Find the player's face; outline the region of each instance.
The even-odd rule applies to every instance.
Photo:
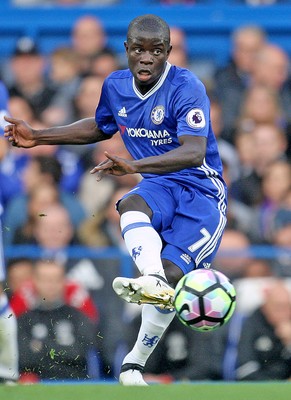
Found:
[[[128,42],[125,42],[125,47],[128,59],[128,65],[134,77],[137,87],[143,92],[148,91],[158,80],[164,70],[166,62],[172,48],[164,41],[162,33],[152,32],[144,32],[140,33],[137,31]]]

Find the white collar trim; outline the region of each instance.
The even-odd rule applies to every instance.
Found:
[[[142,95],[138,89],[135,84],[134,77],[133,80],[133,89],[136,95],[142,100],[144,100],[151,96],[154,93],[161,87],[165,80],[171,67],[171,64],[168,62],[166,62],[166,67],[163,73],[156,84],[144,95]]]

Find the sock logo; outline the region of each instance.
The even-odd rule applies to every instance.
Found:
[[[139,247],[134,247],[132,250],[132,257],[135,261],[136,259],[139,255],[140,255],[142,250],[142,246],[137,246]]]
[[[150,348],[154,346],[156,344],[157,344],[160,338],[157,336],[149,337],[146,333],[142,341],[142,342],[145,346]]]

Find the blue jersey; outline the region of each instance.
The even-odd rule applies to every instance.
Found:
[[[201,266],[205,267],[209,266],[217,250],[225,224],[226,198],[225,185],[222,178],[222,166],[210,120],[210,103],[203,84],[197,77],[188,70],[167,64],[165,70],[156,85],[144,95],[137,89],[130,69],[114,72],[105,80],[95,118],[99,128],[106,134],[111,135],[119,131],[128,150],[134,159],[140,159],[152,156],[159,156],[180,146],[179,137],[184,135],[201,136],[207,138],[206,154],[202,165],[175,172],[162,174],[143,174],[144,178],[128,195],[134,193],[142,196],[153,212],[152,224],[162,237],[164,244],[162,257],[170,260],[180,267],[184,273]]]
[[[99,127],[103,132],[111,135],[119,131],[128,150],[134,159],[139,159],[151,156],[157,156],[179,147],[178,136],[185,135],[202,136],[207,137],[207,143],[206,156],[202,167],[192,168],[170,174],[185,175],[200,179],[209,174],[216,175],[221,178],[222,168],[215,137],[210,122],[210,104],[203,84],[195,75],[186,69],[171,66],[168,62],[165,71],[154,87],[144,95],[140,93],[135,85],[132,74],[129,69],[114,72],[105,80],[100,101],[96,111],[96,121]],[[154,174],[144,174],[144,177],[150,177]]]

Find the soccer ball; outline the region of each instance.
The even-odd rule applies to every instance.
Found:
[[[190,328],[197,331],[209,331],[217,329],[228,321],[231,317],[234,311],[236,303],[236,295],[235,288],[227,277],[222,273],[213,269],[196,269],[185,275],[178,283],[175,289],[174,305],[178,319],[185,325]]]

